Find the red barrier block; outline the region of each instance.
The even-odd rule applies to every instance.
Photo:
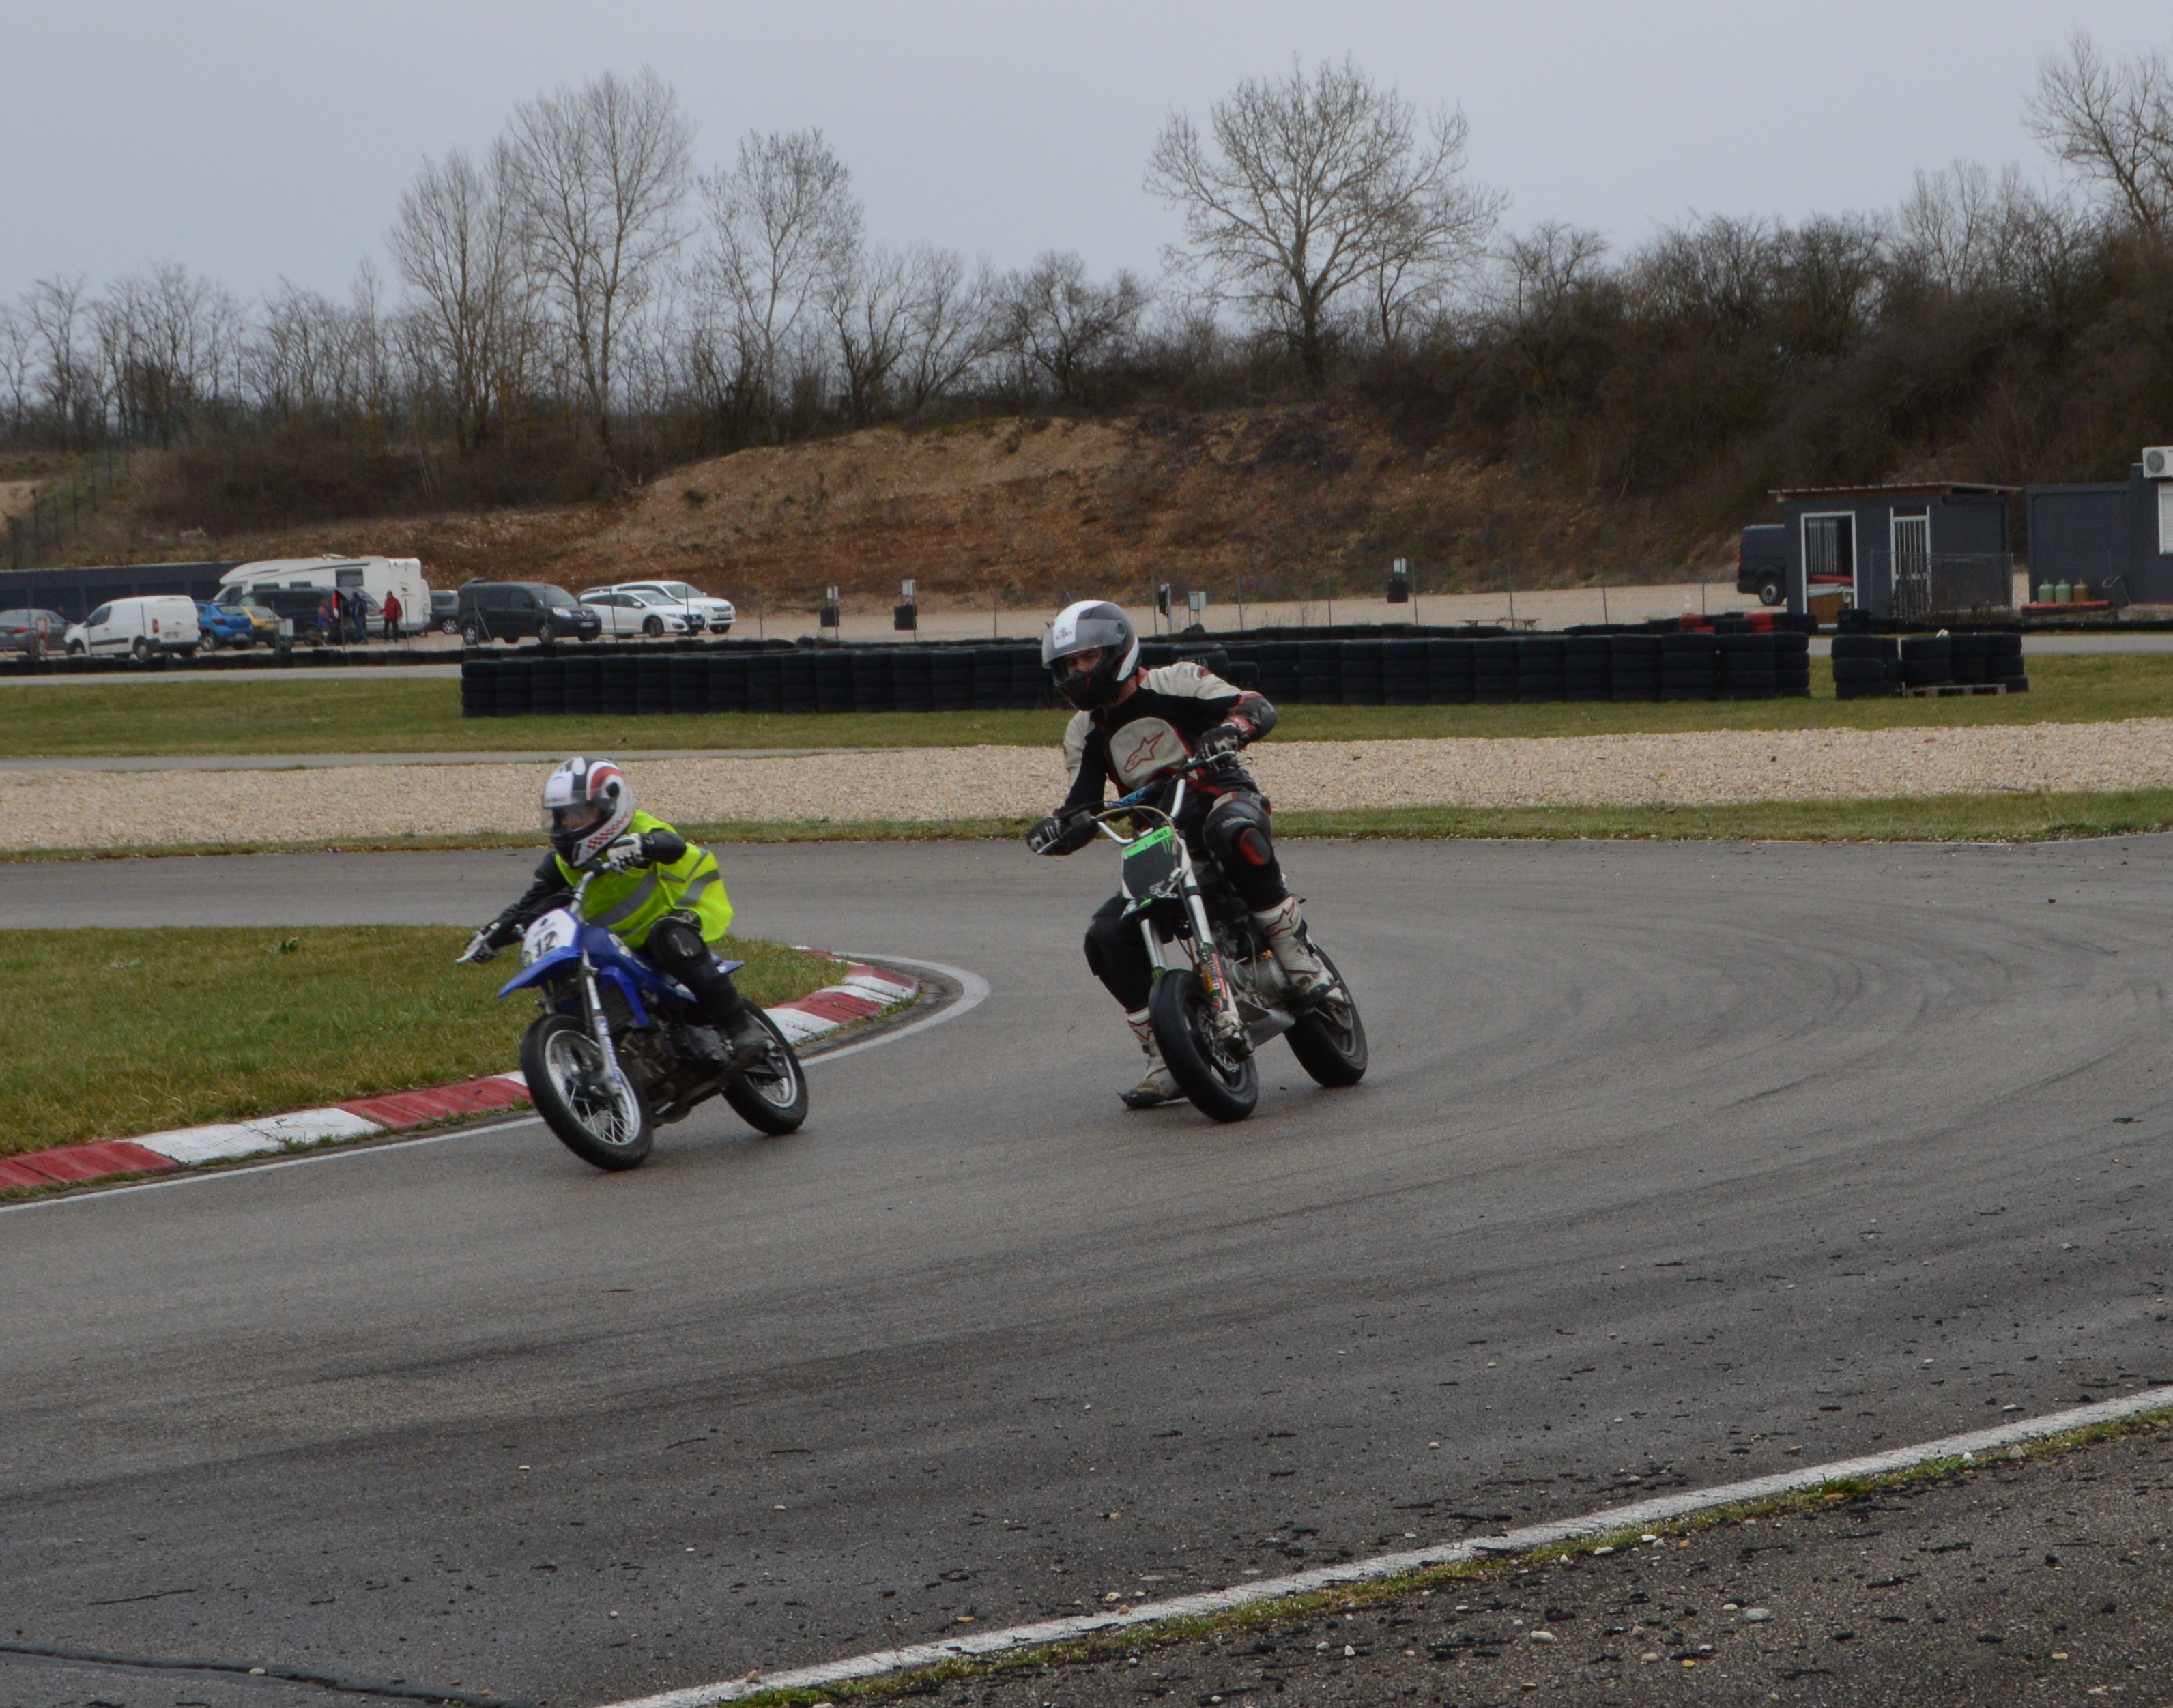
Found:
[[[121,1141],[108,1141],[28,1153],[11,1160],[48,1181],[81,1182],[120,1174],[163,1171],[177,1166],[171,1160],[132,1144]]]
[[[466,1082],[345,1102],[337,1107],[390,1130],[399,1131],[461,1115],[519,1106],[529,1101],[526,1091],[518,1083],[496,1075]]]
[[[799,999],[784,1005],[841,1023],[864,1019],[881,1012],[884,1005],[854,993],[825,989]]]
[[[49,1178],[26,1167],[13,1159],[0,1158],[0,1190],[48,1185],[52,1183]]]

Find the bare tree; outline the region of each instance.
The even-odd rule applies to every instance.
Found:
[[[701,186],[710,217],[710,243],[699,274],[725,329],[731,353],[731,388],[743,419],[766,419],[775,432],[778,409],[793,388],[795,372],[812,364],[811,338],[838,282],[860,266],[862,209],[851,193],[849,172],[816,130],[744,137],[733,169],[704,177]]]
[[[534,336],[528,320],[529,294],[511,199],[504,191],[509,154],[503,143],[494,149],[488,172],[463,151],[455,149],[440,163],[426,160],[402,198],[398,220],[386,236],[396,264],[416,298],[410,328],[415,348],[444,389],[456,445],[466,450],[490,438],[509,400],[497,389],[517,364],[514,347]]]
[[[576,90],[566,88],[515,109],[504,155],[506,187],[518,216],[526,255],[561,319],[591,427],[609,457],[618,325],[651,288],[685,234],[677,219],[689,175],[693,126],[679,110],[675,94],[650,68],[628,81],[608,73]]]
[[[91,353],[84,348],[81,336],[87,313],[87,279],[80,276],[56,276],[37,282],[24,299],[22,311],[30,326],[40,360],[40,384],[46,409],[64,443],[76,443],[105,425],[105,404]]]
[[[906,348],[914,304],[906,257],[881,249],[869,250],[857,246],[833,269],[825,283],[822,307],[836,348],[843,405],[849,420],[858,424],[872,418],[887,405],[895,370]]]
[[[116,281],[93,304],[90,316],[110,396],[125,431],[170,439],[240,391],[245,321],[239,306],[223,288],[174,262]]]
[[[1181,210],[1188,245],[1172,258],[1219,299],[1231,301],[1284,332],[1313,382],[1323,379],[1331,323],[1346,293],[1356,294],[1375,335],[1388,342],[1400,336],[1410,312],[1438,295],[1453,273],[1475,259],[1502,203],[1495,194],[1464,181],[1466,122],[1453,109],[1432,114],[1421,137],[1416,113],[1394,90],[1377,86],[1349,59],[1274,82],[1248,79],[1210,110],[1211,148],[1186,115],[1172,114],[1154,146],[1146,176],[1146,189]]]
[[[28,315],[11,307],[0,304],[0,411],[3,411],[8,433],[19,435],[28,430],[32,415],[33,378],[36,372],[36,336]]]
[[[1128,272],[1119,271],[1106,286],[1088,279],[1084,260],[1074,252],[1043,254],[1027,272],[1007,277],[1000,288],[994,343],[1028,387],[1044,379],[1053,385],[1058,400],[1067,402],[1081,400],[1092,371],[1126,349],[1150,299],[1145,288]]]
[[[2064,56],[2049,56],[2041,66],[2036,92],[2025,105],[2025,121],[2036,138],[2086,180],[2106,188],[2126,218],[2139,229],[2157,234],[2173,224],[2173,61],[2156,50],[2115,64],[2103,59],[2087,35],[2079,32],[2069,40]]]
[[[995,330],[993,311],[998,289],[993,272],[985,259],[970,270],[963,257],[953,251],[919,247],[909,252],[906,263],[910,292],[907,341],[898,364],[898,406],[905,415],[914,416],[965,384],[991,353]]]

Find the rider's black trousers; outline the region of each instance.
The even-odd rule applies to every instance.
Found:
[[[1274,849],[1268,811],[1260,797],[1248,791],[1237,791],[1216,796],[1194,795],[1179,819],[1194,854],[1211,859],[1251,911],[1264,912],[1285,899],[1288,893]],[[1129,1014],[1146,1006],[1153,969],[1138,920],[1122,922],[1126,900],[1122,895],[1111,897],[1093,914],[1085,937],[1085,953],[1090,968]]]
[[[747,1005],[730,975],[720,967],[700,932],[698,924],[692,914],[676,912],[666,915],[652,926],[642,946],[643,952],[659,968],[687,986],[694,994],[708,1023],[726,1036]]]

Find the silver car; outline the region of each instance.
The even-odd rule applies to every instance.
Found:
[[[704,593],[684,582],[660,580],[617,584],[614,590],[656,594],[684,608],[698,628],[704,624],[711,633],[720,634],[729,632],[736,619],[736,607],[727,600]]]

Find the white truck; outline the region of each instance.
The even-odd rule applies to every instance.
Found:
[[[398,598],[401,612],[397,629],[402,635],[424,633],[433,627],[431,591],[418,558],[327,557],[267,560],[244,563],[223,574],[217,604],[239,606],[258,590],[331,590],[363,594],[377,616],[373,623],[373,638],[382,632],[381,615],[388,593]]]
[[[113,600],[95,608],[83,622],[69,626],[62,640],[69,657],[130,655],[142,663],[170,653],[192,657],[202,639],[195,601],[181,595],[139,595]]]

